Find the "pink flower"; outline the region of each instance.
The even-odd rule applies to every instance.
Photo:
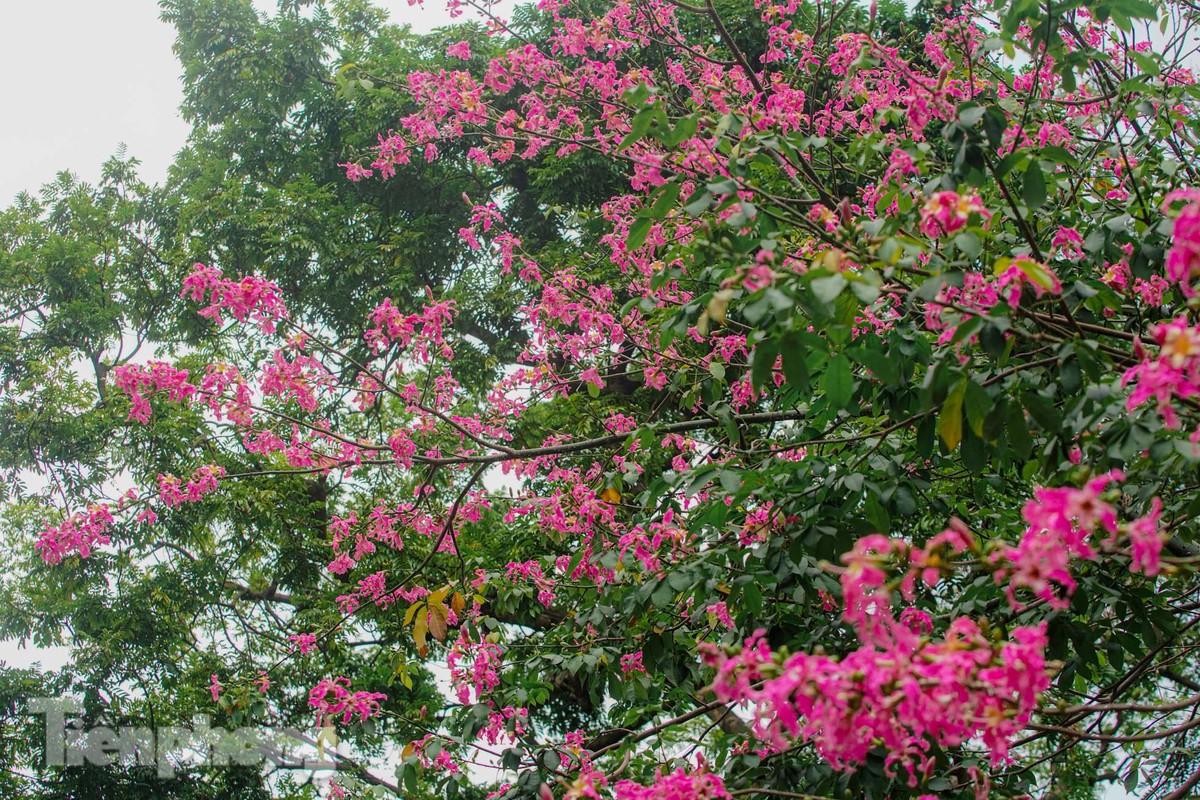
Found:
[[[465,41],[460,41],[452,44],[448,47],[446,52],[448,56],[465,60],[471,59],[471,52],[469,42]]]
[[[724,601],[711,604],[706,608],[706,613],[712,615],[713,619],[728,628],[733,628],[734,624],[727,607],[726,603]]]
[[[323,679],[309,692],[309,705],[316,709],[316,726],[325,727],[340,714],[343,725],[355,718],[362,722],[373,716],[377,716],[381,710],[380,701],[386,699],[386,694],[361,691],[351,692],[351,681],[343,676],[330,679]]]
[[[1190,189],[1183,189],[1169,193],[1164,202],[1164,212],[1179,201],[1185,202],[1175,219],[1173,230],[1173,245],[1166,258],[1166,268],[1167,276],[1170,281],[1179,285],[1185,296],[1193,297],[1196,293],[1193,287],[1193,279],[1200,275],[1200,190]]]
[[[642,662],[643,655],[641,651],[638,652],[624,655],[620,659],[620,666],[623,676],[627,677],[632,674],[637,673],[648,674]]]
[[[108,504],[98,504],[90,507],[86,513],[76,513],[58,526],[46,525],[35,544],[35,548],[40,554],[44,561],[50,564],[60,563],[66,555],[77,554],[82,558],[88,558],[95,546],[109,544],[111,540],[107,533],[114,521]]]
[[[993,562],[997,565],[996,582],[1008,581],[1006,591],[1013,606],[1019,608],[1013,592],[1024,587],[1055,608],[1065,608],[1076,587],[1070,568],[1072,559],[1095,560],[1098,556],[1092,545],[1092,536],[1101,529],[1114,536],[1118,530],[1115,508],[1098,497],[1109,484],[1125,479],[1118,470],[1095,477],[1082,488],[1037,488],[1033,500],[1026,502],[1022,513],[1028,525],[1018,545],[1007,549]]]
[[[960,196],[957,192],[943,191],[932,194],[921,209],[920,231],[931,238],[939,238],[950,234],[966,226],[972,214],[978,215],[986,223],[991,217],[991,213],[987,211],[978,197],[974,195]]]
[[[502,651],[499,645],[485,640],[477,642],[468,639],[466,629],[460,628],[459,637],[448,653],[447,660],[452,684],[455,688],[459,701],[465,705],[470,703],[472,691],[476,702],[480,702],[500,685],[500,680],[498,672],[502,659]]]
[[[977,737],[990,749],[993,764],[1005,761],[1010,743],[1028,721],[1040,694],[1051,685],[1044,658],[1046,639],[1044,624],[1013,629],[1011,641],[997,643],[984,635],[972,620],[960,617],[951,622],[943,640],[929,639],[932,623],[927,615],[914,612],[902,614],[910,628],[910,635],[888,641],[864,641],[863,646],[839,660],[820,655],[797,654],[783,658],[771,653],[758,631],[736,655],[725,655],[708,643],[700,645],[703,659],[718,670],[712,689],[720,700],[749,703],[753,710],[752,732],[773,747],[783,748],[796,740],[809,742],[837,769],[852,769],[865,761],[874,747],[881,744],[888,752],[888,772],[902,766],[909,774],[908,784],[915,787],[933,766],[931,746],[953,747]]]
[[[238,322],[252,322],[258,324],[263,333],[274,334],[276,323],[288,317],[287,309],[278,293],[278,287],[272,282],[253,276],[246,276],[237,281],[223,279],[221,270],[197,263],[184,281],[180,296],[200,303],[206,299],[210,303],[198,313],[202,316],[209,318],[218,324],[222,324],[222,310],[228,311]]]
[[[657,774],[655,781],[650,786],[644,786],[629,780],[620,781],[614,787],[617,800],[717,800],[730,797],[721,778],[699,770],[690,773],[681,768],[667,775]]]
[[[1016,309],[1019,303],[1023,286],[1031,286],[1038,298],[1045,294],[1060,295],[1062,290],[1061,283],[1055,274],[1045,266],[1025,256],[1019,256],[1010,260],[1007,266],[999,275],[996,286],[997,290],[1011,308]]]
[[[1130,541],[1132,560],[1130,567],[1131,571],[1140,572],[1148,576],[1154,576],[1160,573],[1161,567],[1160,556],[1167,534],[1159,529],[1162,507],[1161,500],[1155,496],[1152,501],[1150,513],[1129,523],[1125,528]]]
[[[210,678],[210,690],[212,697],[214,703],[218,702],[223,688],[222,684],[219,682],[217,674],[212,674]]]
[[[306,655],[315,648],[316,638],[315,634],[304,633],[289,636],[288,638],[293,644],[295,650],[298,650],[301,655]]]
[[[1075,229],[1060,226],[1052,242],[1052,250],[1058,251],[1063,257],[1073,260],[1083,258],[1083,239]]]
[[[347,179],[353,182],[357,182],[370,177],[374,174],[372,170],[364,167],[356,163],[343,163],[337,165],[345,168]]]
[[[1127,370],[1122,377],[1122,386],[1134,384],[1126,405],[1129,412],[1150,400],[1155,401],[1158,412],[1168,428],[1177,428],[1180,423],[1171,402],[1176,399],[1188,399],[1200,393],[1200,330],[1188,324],[1187,316],[1180,316],[1169,322],[1151,326],[1150,331],[1159,348],[1157,354],[1151,356],[1138,344],[1134,352],[1141,357],[1141,362]]]

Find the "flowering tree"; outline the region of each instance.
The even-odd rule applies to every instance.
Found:
[[[269,615],[274,658],[220,666],[208,685],[218,707],[269,717],[271,681],[370,631],[403,630],[404,644],[379,648],[398,678],[388,692],[331,669],[304,698],[322,728],[405,725],[423,732],[400,748],[399,784],[361,764],[330,791],[349,795],[360,785],[457,796],[486,783],[493,797],[607,798],[1088,796],[1112,781],[1150,796],[1189,797],[1198,785],[1195,534],[1200,431],[1200,329],[1192,323],[1200,258],[1200,186],[1195,170],[1197,91],[1188,68],[1196,11],[1187,4],[1127,0],[953,7],[907,21],[848,3],[755,2],[752,8],[669,0],[545,3],[506,22],[490,8],[426,70],[382,76],[348,65],[338,79],[406,94],[410,106],[370,151],[350,154],[343,165],[350,182],[385,181],[423,161],[466,175],[463,274],[485,275],[519,299],[524,348],[484,386],[461,379],[455,355],[479,341],[458,326],[460,306],[431,290],[419,306],[384,300],[361,321],[361,342],[346,347],[267,279],[198,263],[180,287],[192,310],[237,343],[211,364],[125,363],[111,372],[132,426],[186,410],[206,431],[205,446],[117,500],[83,502],[44,527],[35,548],[51,565],[155,546],[172,517],[268,476],[336,481],[326,535],[327,578],[303,600],[246,583],[246,595],[327,609],[324,617]],[[529,201],[515,174],[522,163],[544,179],[585,174],[601,190],[546,190],[559,242],[528,247],[511,221]],[[412,685],[413,664],[437,662],[450,692],[443,705],[415,717],[394,704]],[[564,693],[583,715],[551,711]]]

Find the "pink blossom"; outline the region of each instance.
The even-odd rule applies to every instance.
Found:
[[[642,662],[643,655],[641,651],[638,652],[624,655],[620,659],[620,666],[623,676],[626,678],[632,674],[639,673],[648,674]]]
[[[950,623],[943,641],[914,636],[868,644],[840,659],[802,653],[782,658],[773,655],[758,632],[747,641],[740,654],[727,656],[709,644],[701,645],[703,658],[718,669],[712,689],[721,700],[751,703],[754,712],[753,733],[776,747],[786,747],[791,740],[809,741],[836,769],[852,769],[866,760],[873,746],[881,745],[888,751],[887,768],[904,767],[911,787],[932,769],[931,746],[953,747],[978,736],[989,750],[994,764],[1006,760],[1009,744],[1029,720],[1039,696],[1051,684],[1044,660],[1045,625],[1014,628],[1011,640],[998,644],[985,637],[973,621],[960,617]],[[913,622],[920,630],[928,627],[928,617]]]
[[[372,170],[364,167],[355,162],[337,164],[345,169],[347,179],[353,182],[357,182],[370,177],[374,174]]]
[[[712,616],[716,621],[728,628],[734,628],[734,623],[729,613],[726,603],[724,601],[711,604],[706,608],[706,613]]]
[[[306,655],[315,648],[316,638],[315,634],[303,633],[289,636],[289,641],[293,642],[294,648],[302,655]]]
[[[1125,478],[1118,470],[1091,479],[1083,488],[1037,488],[1033,498],[1025,504],[1022,513],[1028,525],[1017,546],[1005,549],[995,563],[997,567],[995,578],[997,582],[1007,581],[1006,591],[1013,606],[1020,607],[1014,596],[1016,589],[1025,588],[1054,608],[1065,608],[1077,585],[1070,571],[1072,559],[1094,560],[1098,557],[1091,537],[1102,530],[1113,536],[1118,530],[1115,508],[1099,498],[1107,486]]]
[[[1060,226],[1052,242],[1052,249],[1064,257],[1073,260],[1077,260],[1083,257],[1083,239],[1075,229]]]
[[[713,774],[702,771],[689,772],[679,767],[675,772],[665,775],[658,773],[653,783],[647,787],[628,780],[619,781],[614,787],[616,800],[716,800],[730,797],[721,779]]]
[[[50,564],[60,563],[67,555],[78,554],[80,558],[88,558],[96,546],[108,544],[111,540],[107,533],[113,523],[113,518],[110,508],[107,504],[97,504],[90,507],[86,513],[76,513],[57,526],[46,525],[35,544],[35,548],[40,554],[44,561]]]
[[[1192,297],[1196,294],[1193,284],[1193,279],[1200,275],[1200,190],[1190,189],[1183,189],[1169,193],[1164,202],[1164,213],[1181,200],[1183,204],[1176,216],[1173,228],[1173,245],[1166,258],[1166,270],[1168,279],[1173,283],[1178,284],[1185,296]]]
[[[361,722],[380,713],[380,701],[386,700],[386,694],[362,691],[351,692],[352,685],[350,679],[343,677],[322,679],[309,693],[309,705],[316,709],[316,726],[321,727],[329,726],[339,714],[343,725],[356,718]]]
[[[920,231],[932,238],[939,238],[950,234],[966,226],[973,214],[979,216],[985,224],[993,216],[983,205],[978,196],[972,195],[961,195],[952,191],[943,191],[932,194],[921,209]]]
[[[1178,428],[1179,422],[1172,401],[1179,399],[1184,400],[1200,394],[1200,330],[1188,324],[1187,316],[1180,316],[1171,321],[1151,326],[1150,332],[1158,348],[1157,354],[1151,355],[1139,343],[1135,350],[1141,362],[1127,370],[1122,377],[1122,386],[1134,384],[1126,405],[1129,412],[1151,400],[1155,402],[1159,414],[1168,428]]]
[[[1160,529],[1160,523],[1162,507],[1161,500],[1156,497],[1151,500],[1151,512],[1131,522],[1125,527],[1131,547],[1132,561],[1130,567],[1131,571],[1139,572],[1148,576],[1158,575],[1161,570],[1161,552],[1168,534]]]
[[[1019,256],[1012,259],[1007,266],[998,276],[996,287],[997,291],[1012,309],[1016,309],[1019,303],[1023,286],[1031,286],[1039,299],[1043,294],[1059,295],[1062,291],[1061,283],[1055,274],[1045,266],[1025,256]]]
[[[200,315],[211,319],[218,324],[222,324],[222,311],[228,311],[238,322],[255,322],[265,334],[274,334],[277,323],[288,317],[287,309],[279,295],[278,287],[274,283],[255,276],[246,276],[237,281],[223,279],[221,270],[197,264],[184,281],[181,296],[199,302],[208,301],[209,305],[199,311]]]
[[[485,640],[476,642],[469,639],[465,628],[460,628],[459,637],[448,653],[447,660],[452,684],[461,703],[470,704],[472,692],[476,702],[480,702],[500,685],[498,670],[502,659],[502,652],[499,645]]]

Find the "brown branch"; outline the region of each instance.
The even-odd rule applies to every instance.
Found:
[[[295,599],[292,595],[280,591],[273,585],[264,590],[255,590],[232,579],[228,579],[224,582],[223,587],[237,593],[237,599],[280,603],[298,608],[303,608],[307,605]]]

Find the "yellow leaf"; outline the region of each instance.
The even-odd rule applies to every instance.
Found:
[[[963,401],[966,389],[966,383],[965,379],[958,382],[951,390],[942,406],[938,422],[938,432],[949,451],[953,452],[961,441],[963,434],[963,416],[962,411]]]
[[[428,653],[429,649],[427,645],[426,639],[428,631],[428,614],[421,613],[417,618],[413,630],[414,639],[418,653],[421,657],[425,657]]]
[[[431,607],[435,606],[444,605],[445,599],[451,590],[451,586],[448,585],[430,594],[427,601]]]
[[[465,608],[465,599],[462,594],[458,592],[454,592],[451,598],[451,608],[457,613],[461,613]]]
[[[318,758],[324,759],[324,750],[327,743],[330,748],[336,747],[339,741],[334,726],[325,726],[321,728],[316,739],[316,743],[318,750]]]
[[[607,487],[600,493],[600,499],[613,504],[616,504],[620,502],[621,496],[618,490],[612,487]]]
[[[424,601],[419,601],[411,605],[406,612],[403,623],[404,627],[412,624],[417,613],[418,609],[426,605]]]
[[[1058,285],[1058,281],[1051,271],[1041,264],[1029,259],[1021,259],[1016,263],[1022,272],[1033,282],[1044,290],[1055,292]]]
[[[714,293],[708,304],[706,311],[711,321],[717,324],[724,324],[726,317],[728,306],[733,296],[733,289],[723,289]]]

